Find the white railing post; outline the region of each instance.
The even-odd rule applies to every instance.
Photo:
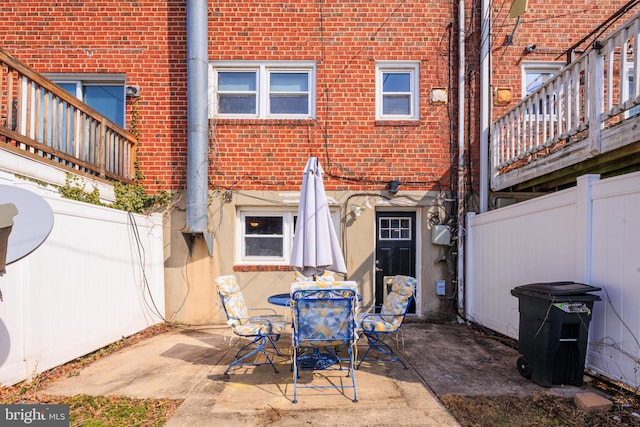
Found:
[[[588,84],[586,92],[587,122],[589,130],[589,145],[591,153],[596,154],[601,151],[601,131],[602,125],[601,118],[601,114],[603,110],[604,94],[604,61],[602,56],[595,49],[588,53],[588,64],[587,68],[588,78]]]

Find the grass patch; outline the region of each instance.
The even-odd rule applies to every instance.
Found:
[[[40,392],[47,384],[59,378],[77,375],[80,369],[105,356],[150,337],[168,331],[171,327],[165,324],[160,324],[147,329],[137,334],[122,339],[104,348],[63,365],[42,373],[29,382],[25,382],[12,386],[0,387],[0,404],[68,404],[70,409],[70,426],[99,427],[141,426],[146,427],[163,426],[174,413],[183,400],[163,399],[137,399],[121,396],[95,396],[81,395],[68,397],[47,395]]]

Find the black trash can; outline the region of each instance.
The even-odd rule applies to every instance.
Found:
[[[544,387],[550,387],[555,384],[573,385],[578,386],[582,385],[590,319],[594,301],[599,301],[600,297],[587,292],[599,291],[601,288],[573,282],[551,282],[549,283],[536,283],[519,286],[511,290],[512,295],[519,298],[519,309],[520,317],[518,350],[522,355],[517,362],[518,371],[525,377]]]

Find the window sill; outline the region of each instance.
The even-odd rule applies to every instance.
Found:
[[[288,265],[234,265],[233,270],[235,272],[258,272],[262,271],[279,272],[288,272],[293,271],[293,267]]]
[[[218,126],[221,125],[241,125],[245,126],[282,125],[302,125],[306,126],[311,125],[315,125],[315,119],[310,118],[302,119],[284,119],[251,118],[212,118],[208,119],[214,124]]]
[[[376,120],[375,122],[375,126],[396,126],[407,127],[416,126],[416,127],[420,125],[420,120]]]

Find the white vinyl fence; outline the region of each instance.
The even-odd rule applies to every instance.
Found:
[[[0,385],[11,385],[98,349],[164,320],[164,294],[162,220],[161,214],[144,216],[63,199],[56,195],[44,193],[33,183],[0,175],[0,184],[20,186],[44,197],[54,211],[54,224],[51,232],[43,244],[30,254],[6,267],[6,274],[0,278],[0,290],[4,299],[0,302]]]
[[[517,339],[519,323],[518,299],[509,292],[516,286],[539,282],[573,281],[601,287],[602,291],[595,293],[603,299],[594,303],[587,352],[586,368],[634,388],[640,388],[640,271],[640,172],[601,180],[595,174],[580,177],[576,187],[479,215],[470,214],[467,219],[467,248],[465,310],[469,319],[498,332]]]

